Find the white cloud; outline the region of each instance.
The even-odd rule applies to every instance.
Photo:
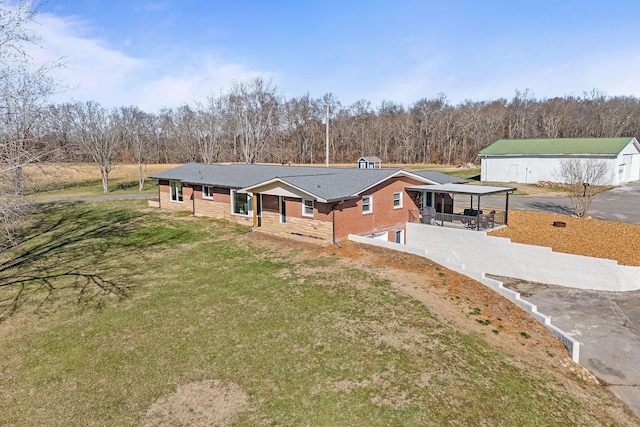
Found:
[[[431,98],[436,96],[440,93],[448,94],[447,89],[451,84],[455,84],[457,77],[450,74],[443,75],[441,71],[446,65],[447,60],[444,56],[436,57],[435,56],[427,60],[423,60],[418,62],[404,72],[398,73],[381,86],[374,94],[371,100],[375,105],[383,100],[391,100],[395,102],[402,103],[406,106],[422,98]]]
[[[138,58],[130,56],[108,45],[100,39],[90,37],[92,30],[87,24],[73,17],[61,17],[49,14],[38,15],[39,25],[36,30],[42,35],[42,47],[29,47],[29,53],[37,64],[62,58],[67,66],[54,71],[53,76],[68,86],[75,89],[56,96],[55,102],[94,100],[108,107],[135,105],[152,113],[163,107],[174,107],[186,103],[205,100],[210,93],[227,89],[232,81],[261,75],[269,75],[269,73],[251,70],[239,63],[227,63],[196,52],[180,52],[184,56],[179,62],[174,58]]]
[[[495,100],[499,98],[513,99],[516,90],[530,89],[537,99],[568,96],[581,96],[595,88],[611,96],[640,96],[640,75],[636,71],[640,66],[640,55],[625,52],[604,54],[601,51],[569,57],[560,62],[551,60],[545,63],[531,63],[514,61],[495,64],[489,62],[480,64],[468,63],[464,67],[443,56],[415,62],[414,66],[406,68],[390,78],[388,82],[381,84],[369,99],[375,104],[384,98],[409,105],[423,97],[429,98],[434,97],[439,93],[444,93],[452,103],[456,104],[467,99],[478,101]]]
[[[165,75],[159,78],[142,81],[137,93],[138,101],[136,105],[147,111],[154,111],[161,107],[176,107],[184,103],[203,102],[210,94],[218,94],[227,90],[233,81],[265,75],[265,73],[249,70],[239,64],[219,64],[211,59],[207,59],[199,65],[187,67],[174,75]]]

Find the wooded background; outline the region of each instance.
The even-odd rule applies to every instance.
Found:
[[[408,106],[385,100],[377,106],[363,99],[345,107],[332,93],[316,99],[306,95],[286,100],[272,81],[257,78],[247,82],[236,82],[227,92],[210,96],[205,103],[197,103],[162,109],[159,113],[147,113],[134,106],[107,109],[94,102],[45,106],[38,114],[42,117],[25,137],[37,145],[62,153],[62,159],[70,161],[94,160],[91,147],[111,150],[115,160],[160,163],[176,163],[192,161],[211,163],[220,162],[325,163],[326,105],[330,108],[330,163],[351,163],[361,156],[378,156],[386,163],[423,163],[456,164],[477,161],[478,152],[500,138],[612,137],[638,135],[640,128],[640,100],[635,97],[610,97],[596,90],[581,95],[537,100],[530,91],[516,91],[513,98],[488,101],[467,101],[454,105],[442,94],[434,98],[424,98]]]

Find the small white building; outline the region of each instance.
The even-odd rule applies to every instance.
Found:
[[[496,182],[535,183],[542,181],[558,182],[562,179],[558,175],[562,161],[569,159],[593,159],[602,160],[606,162],[610,171],[610,181],[602,184],[613,185],[619,185],[631,181],[640,180],[640,145],[635,137],[623,137],[619,138],[568,138],[546,139],[500,139],[488,147],[480,151],[481,163],[481,181]]]
[[[359,169],[370,169],[381,168],[381,166],[382,160],[379,158],[374,156],[370,156],[368,157],[362,157],[357,160],[357,164]]]

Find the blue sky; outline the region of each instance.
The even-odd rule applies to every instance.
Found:
[[[582,94],[596,88],[610,95],[640,96],[640,44],[634,27],[640,12],[639,1],[541,0],[355,1],[220,1],[186,0],[146,1],[48,0],[41,8],[38,18],[43,49],[31,49],[37,61],[65,56],[66,68],[57,71],[57,77],[75,89],[59,96],[55,100],[95,100],[107,106],[136,105],[149,112],[204,100],[209,94],[227,90],[233,81],[260,76],[271,78],[288,98],[308,93],[315,98],[331,91],[345,106],[364,98],[376,106],[384,99],[407,105],[443,93],[454,103],[512,97],[516,90],[530,89],[537,98]]]

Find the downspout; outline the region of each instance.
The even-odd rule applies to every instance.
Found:
[[[337,247],[341,247],[340,243],[336,241],[336,207],[342,203],[343,203],[343,199],[342,201],[335,203],[332,204],[332,238],[333,244],[339,246]]]
[[[332,241],[334,245],[336,244],[335,233],[335,209],[336,205],[335,202],[332,206]]]

